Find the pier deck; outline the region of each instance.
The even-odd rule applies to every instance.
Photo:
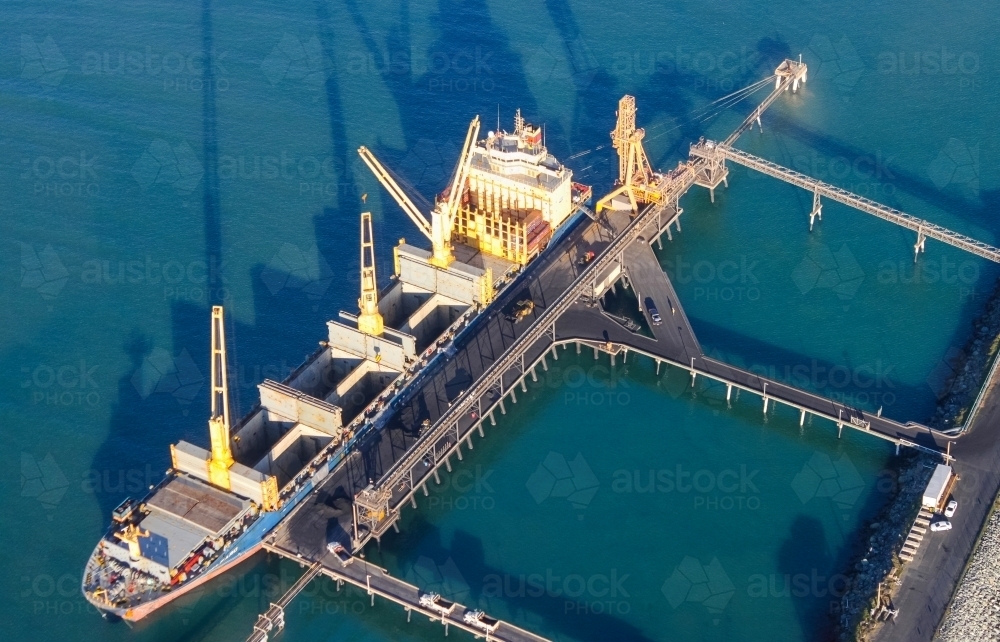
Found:
[[[299,558],[294,552],[277,546],[266,545],[268,551],[301,563],[311,564],[304,575],[269,612],[274,619],[283,618],[283,611],[303,586],[318,575],[325,575],[338,583],[338,590],[344,582],[354,585],[370,595],[373,605],[376,596],[389,600],[403,607],[407,614],[408,621],[414,612],[441,623],[447,632],[450,627],[463,630],[476,636],[499,642],[548,642],[548,639],[525,630],[505,621],[499,621],[494,631],[488,633],[464,621],[466,613],[477,610],[457,603],[450,613],[443,614],[421,606],[419,599],[423,592],[417,587],[389,574],[387,570],[356,557],[349,564],[343,565],[338,558],[324,549],[320,555],[306,559]],[[259,629],[247,642],[268,642],[267,633]]]

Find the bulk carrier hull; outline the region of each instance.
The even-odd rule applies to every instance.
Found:
[[[399,203],[432,239],[433,253],[402,241],[393,249],[394,277],[385,289],[377,290],[370,213],[361,213],[361,315],[345,313],[327,323],[328,337],[309,358],[281,382],[266,380],[259,385],[260,402],[240,421],[230,425],[223,308],[212,308],[210,449],[182,441],[171,446],[171,467],[163,481],[140,501],[128,499],[113,511],[111,526],[89,557],[81,586],[86,599],[100,611],[134,623],[231,569],[260,551],[267,536],[337,467],[360,440],[381,429],[393,411],[394,398],[436,361],[448,357],[450,342],[478,316],[521,269],[570,226],[565,224],[590,201],[591,187],[572,182],[572,173],[547,152],[539,129],[528,125],[518,112],[513,133],[491,131],[485,140],[477,141],[478,117],[472,123],[451,189],[451,198],[440,197],[431,221],[423,221],[412,204]],[[327,537],[353,550],[352,537],[344,532]],[[359,152],[374,170],[382,166],[363,147]],[[438,238],[444,228],[456,242]]]
[[[275,526],[298,506],[300,502],[310,494],[318,480],[314,478],[305,483],[301,489],[278,511],[262,513],[247,530],[195,578],[179,586],[134,606],[116,607],[93,598],[84,585],[84,594],[91,604],[103,612],[130,622],[137,622],[181,597],[202,586],[245,561],[261,550],[265,538]],[[98,559],[102,550],[102,544],[97,544],[87,564],[87,571],[99,567]],[[344,458],[342,453],[328,463],[327,472],[335,467]],[[319,480],[326,476],[320,475]],[[112,536],[109,530],[108,537]]]

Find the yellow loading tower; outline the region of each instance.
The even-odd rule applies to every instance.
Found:
[[[378,296],[374,250],[374,244],[370,212],[363,212],[361,216],[361,258],[360,262],[361,282],[361,295],[358,302],[360,310],[358,318],[358,328],[361,332],[373,336],[381,336],[384,329],[384,322],[378,308]]]
[[[229,469],[234,463],[230,442],[230,416],[228,394],[228,380],[223,306],[213,306],[211,325],[211,417],[209,421],[211,448],[211,458],[209,464],[209,480],[213,485],[227,490],[231,489]]]
[[[624,193],[628,196],[633,213],[638,213],[638,203],[658,203],[662,197],[657,184],[657,175],[652,169],[642,143],[645,133],[643,128],[636,129],[636,115],[637,111],[634,97],[626,94],[619,102],[616,127],[611,133],[613,147],[619,152],[619,177],[617,183],[618,187],[599,201],[596,208],[598,212],[609,205],[613,198]]]

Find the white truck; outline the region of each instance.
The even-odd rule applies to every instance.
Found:
[[[940,509],[950,487],[953,476],[953,471],[950,466],[943,464],[938,464],[935,469],[923,493],[922,500],[922,505],[935,513]]]
[[[419,603],[421,607],[431,610],[442,615],[450,615],[456,606],[456,603],[445,599],[436,593],[427,593],[419,595]]]
[[[494,633],[498,628],[500,621],[487,615],[483,610],[471,610],[466,612],[463,619],[466,623],[487,633]]]

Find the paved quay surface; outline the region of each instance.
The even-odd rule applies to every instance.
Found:
[[[953,495],[960,507],[951,519],[953,530],[941,533],[928,533],[913,561],[907,564],[895,602],[900,612],[896,620],[885,623],[874,638],[878,642],[907,642],[932,639],[943,618],[1000,486],[1000,401],[994,379],[980,409],[967,433],[956,439],[951,453],[957,458],[954,467],[961,480],[954,486]],[[994,582],[1000,582],[1000,577],[994,575]]]

